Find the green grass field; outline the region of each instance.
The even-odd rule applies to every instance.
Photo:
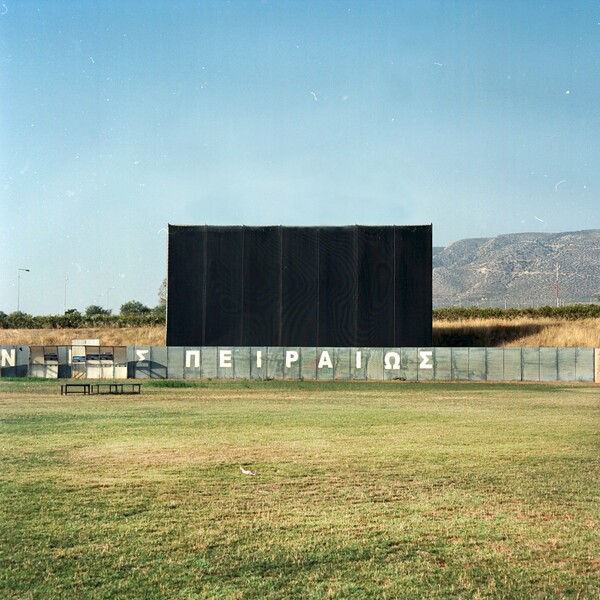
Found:
[[[0,380],[0,597],[13,598],[600,598],[600,388],[592,386],[371,383],[199,382],[193,387],[161,387],[159,382],[146,382],[141,396],[59,396],[60,382]],[[261,472],[255,476],[243,475],[239,466]]]

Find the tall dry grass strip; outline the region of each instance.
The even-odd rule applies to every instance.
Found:
[[[162,326],[150,327],[112,328],[111,327],[62,329],[14,329],[0,330],[0,345],[16,345],[20,344],[33,346],[58,345],[71,345],[73,339],[99,339],[101,345],[112,346],[165,346],[165,328]]]
[[[573,321],[547,318],[534,319],[522,318],[520,319],[482,319],[455,321],[433,321],[433,345],[440,347],[542,347],[600,347],[600,319],[594,318]]]
[[[475,319],[454,321],[435,320],[433,324],[433,345],[437,347],[506,347],[510,346],[549,347],[600,347],[600,318],[592,318],[579,320],[567,320],[547,318],[522,318],[518,319]],[[0,330],[0,345],[70,345],[73,339],[100,339],[101,345],[126,346],[165,346],[165,330],[164,326],[147,327],[115,328],[107,327],[66,329],[12,329]]]

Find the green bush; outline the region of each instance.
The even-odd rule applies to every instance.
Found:
[[[60,329],[90,327],[137,327],[160,326],[165,324],[165,315],[152,311],[142,315],[120,315],[100,314],[84,315],[73,309],[62,315],[51,315],[33,316],[19,311],[8,315],[0,312],[0,329]]]
[[[0,311],[0,329],[35,329],[50,328],[54,329],[92,327],[138,327],[161,326],[166,323],[166,315],[163,307],[157,307],[141,314],[130,314],[113,315],[104,310],[102,313],[94,312],[82,315],[79,311],[72,309],[61,315],[33,316],[22,312],[4,313]],[[437,320],[452,321],[482,319],[497,319],[538,318],[545,317],[572,320],[600,317],[600,305],[579,304],[556,307],[545,306],[536,308],[510,308],[506,309],[496,308],[462,307],[442,308],[433,310],[433,318]]]
[[[505,319],[530,318],[556,318],[570,320],[575,320],[600,317],[600,305],[590,304],[577,304],[557,307],[546,306],[534,308],[509,308],[505,309],[499,308],[459,307],[440,308],[433,311],[433,318],[437,320],[452,321],[483,319]]]
[[[138,316],[147,314],[151,312],[151,309],[142,303],[138,301],[130,301],[123,304],[120,308],[120,315],[128,315],[126,316],[134,315]]]

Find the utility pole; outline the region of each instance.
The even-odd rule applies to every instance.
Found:
[[[109,295],[110,291],[115,289],[115,287],[113,286],[106,291],[106,310],[109,311]]]
[[[559,278],[560,266],[558,262],[556,265],[556,278],[555,282],[556,288],[556,306],[559,307],[560,305],[560,282]]]
[[[68,276],[65,276],[64,291],[64,312],[66,315],[67,307],[67,288]]]

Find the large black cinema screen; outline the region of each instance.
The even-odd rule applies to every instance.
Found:
[[[169,225],[168,272],[167,345],[174,346],[422,347],[431,345],[432,329],[432,230],[432,226],[265,227],[173,226]]]

